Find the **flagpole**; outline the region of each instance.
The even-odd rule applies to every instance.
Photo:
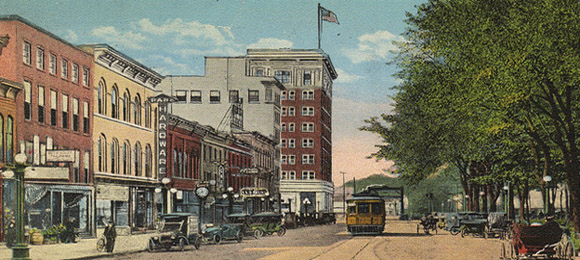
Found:
[[[318,5],[318,37],[318,49],[321,49],[321,25],[322,27],[321,18],[321,6],[319,2]]]

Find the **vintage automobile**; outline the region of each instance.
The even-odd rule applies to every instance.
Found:
[[[251,227],[250,222],[251,224],[251,217],[249,214],[241,213],[235,213],[226,216],[226,223],[233,224],[239,224],[243,235],[246,236],[253,236],[254,232]]]
[[[165,214],[160,217],[161,219],[157,233],[150,238],[148,244],[148,250],[151,251],[161,249],[170,250],[173,246],[177,246],[179,250],[184,250],[187,245],[193,245],[195,249],[199,249],[202,238],[198,233],[197,224],[198,223],[197,216],[191,215],[191,213],[172,213],[168,214]]]
[[[263,212],[261,213],[256,213],[251,216],[251,223],[250,225],[253,231],[256,238],[260,238],[265,234],[270,235],[276,232],[278,236],[283,236],[287,230],[282,221],[282,214],[273,212]]]
[[[242,229],[243,224],[229,223],[225,223],[220,225],[208,227],[202,231],[203,241],[212,241],[216,244],[220,244],[222,240],[235,240],[239,243],[241,243],[243,239],[244,235]]]

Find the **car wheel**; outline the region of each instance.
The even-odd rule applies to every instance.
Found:
[[[263,231],[259,229],[256,229],[254,232],[254,236],[256,239],[260,239],[263,235]]]
[[[150,253],[151,252],[155,249],[155,245],[153,241],[151,240],[149,240],[147,249]]]
[[[221,236],[216,234],[213,239],[214,243],[216,244],[220,244],[222,239],[221,240]]]
[[[240,232],[239,231],[236,237],[237,242],[240,243],[242,242],[243,238],[243,234]]]
[[[198,237],[196,239],[195,237],[194,246],[197,251],[200,247],[201,243],[201,239],[202,238]]]
[[[286,231],[286,228],[285,227],[281,227],[277,232],[278,237],[279,236],[281,236],[285,235]]]
[[[179,243],[178,246],[180,251],[184,251],[185,249],[186,242],[184,238],[180,238],[182,239],[179,239]]]

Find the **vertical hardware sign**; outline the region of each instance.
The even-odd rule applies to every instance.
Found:
[[[158,103],[158,114],[157,137],[157,147],[158,155],[157,153],[158,167],[158,177],[161,178],[165,177],[166,173],[167,159],[167,133],[168,117],[167,108],[169,103],[176,101],[176,99],[170,96],[164,95],[166,94],[162,94],[157,96],[149,98],[150,103]]]

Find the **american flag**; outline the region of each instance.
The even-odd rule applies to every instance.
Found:
[[[325,21],[339,24],[339,22],[335,13],[322,7],[320,7],[321,17],[321,19]]]

